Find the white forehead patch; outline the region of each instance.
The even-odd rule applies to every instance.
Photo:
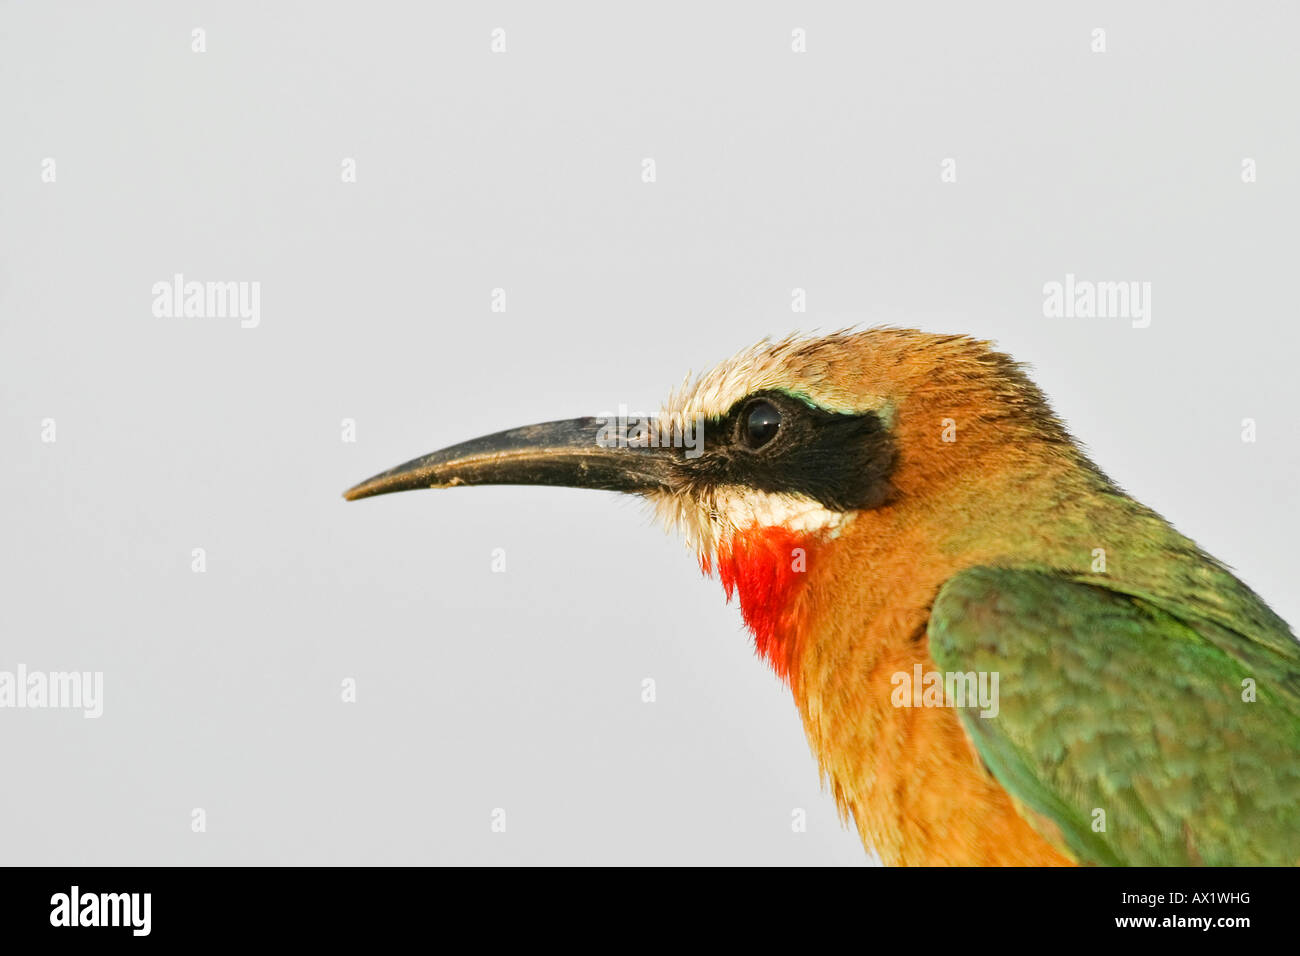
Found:
[[[851,413],[878,408],[885,403],[881,397],[849,394],[831,383],[832,350],[847,341],[842,334],[823,339],[790,336],[776,343],[765,340],[750,347],[692,382],[690,376],[670,398],[660,414],[660,419],[671,424],[723,416],[740,400],[755,392],[773,390],[803,395],[827,411]]]
[[[834,538],[853,517],[852,513],[831,510],[800,494],[762,492],[739,486],[723,486],[709,491],[699,498],[668,494],[651,495],[659,517],[668,527],[681,530],[689,546],[710,558],[738,532],[758,527],[780,527],[799,533],[825,533]]]

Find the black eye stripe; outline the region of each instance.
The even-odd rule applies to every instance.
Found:
[[[725,415],[705,422],[703,454],[682,464],[687,486],[743,485],[762,492],[803,494],[836,511],[876,507],[888,500],[892,491],[888,481],[895,457],[893,440],[875,413],[841,414],[819,409],[781,391],[757,392],[736,403]],[[753,430],[749,420],[757,413]]]

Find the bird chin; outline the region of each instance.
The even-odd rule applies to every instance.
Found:
[[[661,523],[671,531],[681,534],[689,547],[698,553],[701,561],[710,564],[739,535],[765,528],[780,528],[796,534],[835,538],[852,522],[855,513],[834,511],[803,495],[761,492],[739,487],[721,487],[698,497],[669,493],[657,493],[648,496]]]

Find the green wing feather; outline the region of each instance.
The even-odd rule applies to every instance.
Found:
[[[946,582],[933,605],[928,632],[932,657],[942,671],[999,673],[997,716],[979,717],[979,707],[961,708],[959,717],[988,769],[1042,834],[1082,863],[1142,865],[1300,864],[1300,646],[1286,630],[1244,634],[1201,616],[1179,615],[1151,600],[1070,574],[985,567],[966,570]]]

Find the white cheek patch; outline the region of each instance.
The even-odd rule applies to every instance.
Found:
[[[689,545],[699,551],[702,556],[715,556],[720,545],[725,544],[735,533],[757,527],[781,527],[797,533],[823,533],[835,538],[852,518],[853,513],[833,511],[804,495],[762,492],[740,487],[721,487],[700,499],[664,494],[653,497],[658,514],[665,523],[682,531]]]
[[[813,500],[800,495],[771,493],[724,488],[715,493],[713,505],[726,524],[741,531],[753,526],[782,526],[792,531],[813,532],[837,527],[846,517],[845,513],[832,511]]]

